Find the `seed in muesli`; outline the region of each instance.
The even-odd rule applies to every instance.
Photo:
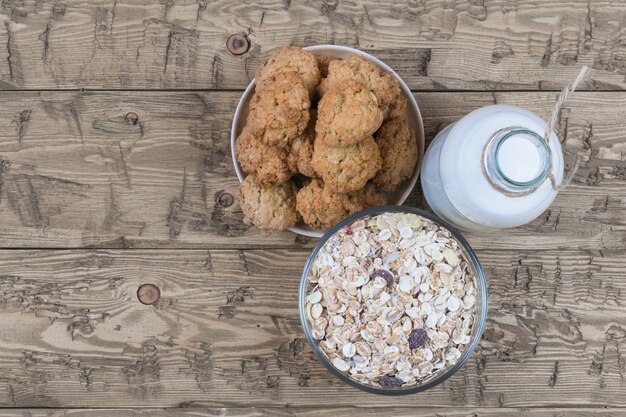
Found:
[[[431,378],[440,371],[457,363],[469,342],[474,321],[476,297],[476,280],[458,243],[448,230],[421,216],[408,213],[386,213],[371,217],[365,217],[340,230],[327,241],[314,259],[308,279],[310,284],[305,311],[312,335],[319,343],[319,347],[336,369],[358,382],[387,389],[405,388]]]

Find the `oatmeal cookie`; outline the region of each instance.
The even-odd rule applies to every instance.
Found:
[[[249,175],[239,187],[237,195],[240,204],[244,214],[244,222],[247,224],[252,224],[260,229],[267,230],[283,230],[293,226],[301,219],[296,210],[296,187],[290,182],[278,185],[269,185],[265,186],[259,183],[254,175]]]
[[[328,73],[328,67],[330,63],[332,61],[340,59],[329,55],[316,55],[317,62],[320,73],[323,78],[327,77]]]
[[[374,63],[360,56],[353,56],[346,60],[334,60],[329,63],[327,77],[322,80],[317,89],[320,97],[322,97],[329,91],[340,87],[345,83],[352,80],[365,84],[372,92],[375,96],[379,105],[383,111],[384,118],[396,117],[402,114],[406,105],[406,98],[402,95],[400,85],[398,81],[392,74],[382,70]]]
[[[383,119],[383,112],[379,107],[375,97],[363,84],[355,82],[347,82],[328,92],[320,101],[318,105],[318,115],[316,123],[316,140],[324,142],[327,146],[342,147],[353,145],[374,133],[381,126]]]
[[[309,125],[305,131],[293,141],[287,160],[289,168],[294,174],[299,173],[309,177],[315,177],[316,175],[311,163],[313,153],[314,129],[316,114],[315,110],[311,110],[310,122]]]
[[[302,80],[310,96],[314,96],[316,88],[319,83],[321,78],[316,57],[311,53],[300,48],[290,47],[285,47],[279,49],[276,53],[257,70],[256,77],[257,86],[263,87],[271,77],[278,73],[292,72],[297,74]]]
[[[355,191],[352,194],[357,197],[364,207],[384,206],[388,204],[388,201],[386,195],[380,191],[376,185],[372,183],[368,183],[363,189]]]
[[[406,108],[408,103],[406,97],[402,94],[400,94],[395,101],[391,103],[389,107],[389,111],[384,120],[388,120],[393,118],[404,117]]]
[[[296,206],[298,211],[302,216],[305,223],[315,229],[329,228],[347,216],[363,209],[364,207],[363,202],[354,195],[348,194],[337,193],[325,186],[323,182],[314,178],[311,182],[298,191],[296,198],[297,201]]]
[[[376,140],[382,159],[382,167],[373,180],[382,190],[389,192],[394,190],[398,184],[412,176],[418,159],[418,148],[416,138],[414,132],[408,125],[405,119],[401,118],[396,118],[390,120],[383,125],[376,135]]]
[[[288,160],[290,154],[287,149],[277,146],[264,144],[261,139],[254,136],[249,129],[245,128],[241,134],[240,134],[235,143],[235,153],[241,168],[245,174],[255,174],[255,175],[260,184],[280,184],[289,180],[295,171],[291,171]]]
[[[355,144],[343,148],[330,147],[319,141],[315,141],[312,163],[314,170],[324,181],[329,188],[337,192],[350,192],[358,190],[364,187],[369,179],[373,178],[380,169],[382,161],[379,150],[373,138],[369,136]]]
[[[309,121],[309,109],[311,104],[306,90],[300,78],[293,73],[279,73],[267,79],[265,85],[257,89],[250,103],[250,110],[247,120],[247,126],[255,136],[262,138],[263,142],[269,145],[276,145],[284,147],[288,147],[294,139],[304,131]]]

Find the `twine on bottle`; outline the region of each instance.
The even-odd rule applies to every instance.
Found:
[[[548,122],[546,130],[543,138],[549,147],[549,137],[557,124],[561,109],[571,93],[575,91],[576,87],[588,77],[592,70],[587,66],[583,66],[580,71],[577,77],[564,88],[559,95],[555,103],[555,106]],[[574,165],[567,177],[567,178],[564,177],[561,183],[557,185],[556,179],[552,172],[552,161],[550,164],[548,171],[548,177],[554,190],[559,191],[569,185],[575,174],[580,164],[580,156],[576,154],[576,158]]]

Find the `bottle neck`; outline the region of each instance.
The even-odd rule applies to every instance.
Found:
[[[548,175],[551,166],[552,152],[545,140],[535,132],[522,127],[515,126],[502,129],[495,133],[487,143],[484,150],[483,171],[492,185],[501,191],[514,196],[526,195],[541,185]]]

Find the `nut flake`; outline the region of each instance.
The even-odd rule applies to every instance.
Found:
[[[311,315],[313,319],[316,319],[320,317],[323,311],[323,308],[321,304],[317,303],[318,304],[313,304],[313,305],[311,309]]]
[[[405,275],[401,277],[400,278],[398,288],[399,290],[404,292],[411,293],[413,289],[414,283],[412,277]]]
[[[437,320],[437,315],[435,311],[432,311],[428,316],[425,322],[426,326],[430,328],[434,328],[436,326],[438,319]]]
[[[390,239],[392,235],[392,233],[390,229],[385,229],[381,230],[378,236],[379,240],[382,241],[386,241]]]
[[[356,347],[352,342],[351,344],[350,342],[343,345],[342,352],[345,358],[352,358],[356,353]]]
[[[345,361],[338,357],[337,357],[333,359],[333,366],[334,366],[339,370],[343,372],[345,372],[350,370],[350,365]]]
[[[454,251],[452,249],[448,248],[444,248],[443,253],[443,255],[445,259],[451,267],[454,267],[458,265],[460,261],[458,257]]]
[[[313,291],[308,297],[308,301],[313,304],[319,303],[321,301],[322,297],[322,293],[319,291]]]
[[[402,213],[386,213],[369,218],[364,218],[339,231],[325,243],[313,263],[309,277],[311,288],[308,293],[305,311],[313,337],[320,341],[319,346],[335,368],[361,383],[391,389],[416,384],[459,361],[471,338],[476,302],[476,282],[458,242],[453,237],[449,231],[420,216]]]
[[[446,304],[449,311],[451,312],[455,312],[459,309],[460,305],[460,301],[456,296],[452,295],[448,299]]]

